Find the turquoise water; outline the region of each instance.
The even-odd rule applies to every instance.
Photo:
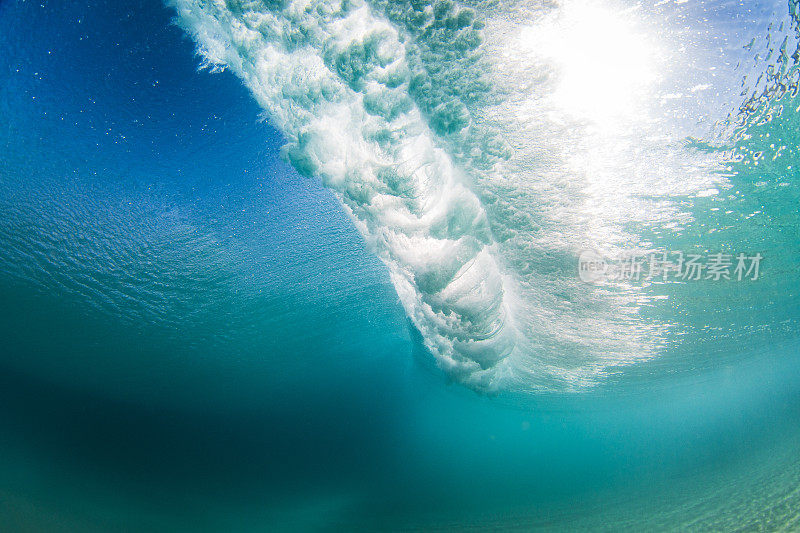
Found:
[[[793,530],[800,527],[800,361],[798,355],[800,224],[797,207],[797,6],[780,2],[728,3],[523,2],[351,3],[140,1],[0,2],[0,300],[0,529],[11,531],[696,530]],[[730,280],[662,278],[580,280],[578,267],[586,250],[617,263],[628,254],[761,254],[759,279]]]

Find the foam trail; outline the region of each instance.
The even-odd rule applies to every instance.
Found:
[[[450,2],[263,0],[168,0],[209,66],[231,69],[242,79],[272,121],[287,137],[286,155],[300,172],[317,177],[338,196],[362,235],[387,266],[406,311],[445,372],[476,389],[577,390],[593,384],[613,368],[654,357],[666,326],[638,315],[648,296],[643,288],[624,284],[589,287],[576,278],[577,257],[582,250],[649,249],[630,226],[679,225],[690,218],[673,199],[725,186],[716,155],[687,150],[681,140],[693,133],[690,120],[703,105],[725,118],[726,105],[693,97],[675,103],[672,94],[682,87],[687,94],[708,89],[701,71],[690,76],[668,51],[679,48],[665,36],[663,2],[651,5],[650,16],[603,1],[551,3],[534,1],[466,7]]]
[[[290,141],[285,153],[301,172],[316,175],[337,194],[365,238],[390,269],[393,282],[408,313],[445,370],[477,387],[491,387],[491,370],[509,354],[516,342],[501,272],[492,251],[495,246],[482,203],[464,184],[458,168],[440,146],[408,93],[409,74],[400,35],[392,25],[374,16],[366,4],[355,2],[289,2],[283,3],[174,1],[182,24],[195,36],[208,63],[231,67],[245,82],[265,110]]]

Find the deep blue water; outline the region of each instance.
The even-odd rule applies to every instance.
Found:
[[[172,20],[175,12],[155,0],[67,2],[0,0],[0,300],[0,529],[7,531],[203,531],[477,529],[633,530],[792,529],[799,526],[800,364],[797,355],[797,224],[794,186],[784,192],[754,241],[770,251],[784,274],[734,301],[710,288],[707,297],[730,305],[704,326],[739,334],[697,338],[694,350],[682,346],[582,392],[473,391],[439,369],[424,338],[406,312],[386,266],[363,239],[333,192],[313,176],[300,175],[280,153],[287,140],[234,73],[201,71],[195,43]],[[677,289],[670,300],[684,303],[671,310],[693,325],[703,306]],[[788,111],[783,121],[770,125],[790,146],[794,116]],[[733,168],[735,187],[747,191],[753,177]],[[794,183],[792,173],[778,167],[767,175]],[[706,347],[716,344],[736,350],[717,354]],[[727,324],[742,309],[741,323]],[[676,242],[692,237],[692,225]]]

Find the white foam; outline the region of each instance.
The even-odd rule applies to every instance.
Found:
[[[447,371],[472,385],[483,386],[485,380],[472,377],[507,357],[514,344],[514,333],[506,321],[505,293],[499,267],[489,250],[493,245],[486,215],[477,197],[465,186],[454,163],[438,143],[408,93],[409,74],[400,35],[392,25],[374,15],[366,4],[351,1],[349,9],[341,2],[289,2],[272,13],[259,2],[216,2],[174,1],[182,25],[194,36],[207,63],[232,69],[243,80],[272,119],[289,140],[288,155],[300,170],[317,176],[337,194],[376,253],[387,263],[407,312],[426,339],[426,343]]]

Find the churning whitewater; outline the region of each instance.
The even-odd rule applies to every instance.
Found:
[[[654,243],[640,235],[655,227],[677,230],[693,218],[680,199],[712,196],[728,186],[720,151],[692,149],[687,137],[719,139],[725,123],[741,104],[734,79],[740,71],[704,68],[720,59],[696,55],[689,70],[678,59],[699,50],[715,50],[714,31],[670,32],[662,1],[644,13],[601,2],[517,2],[512,5],[365,1],[170,0],[180,26],[192,36],[207,67],[236,72],[286,139],[285,155],[302,174],[317,177],[334,192],[371,248],[387,266],[404,308],[442,368],[455,379],[477,389],[576,390],[590,386],[613,369],[656,356],[671,325],[639,314],[650,297],[647,287],[614,282],[592,287],[577,279],[577,258],[584,249],[613,255],[625,250],[651,251]],[[741,47],[728,46],[728,59],[735,59]]]

